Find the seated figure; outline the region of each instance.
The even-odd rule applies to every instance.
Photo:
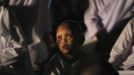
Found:
[[[92,75],[104,75],[104,73],[108,71],[108,74],[105,75],[118,75],[117,71],[113,69],[113,67],[107,62],[99,58],[99,56],[92,51],[89,54],[80,50],[80,48],[82,45],[84,40],[84,36],[82,31],[80,25],[74,21],[70,20],[65,20],[57,26],[55,33],[55,39],[58,47],[58,51],[48,62],[45,66],[45,68],[43,74],[44,75],[81,75],[85,74],[85,73],[89,75],[90,74],[90,70],[88,73],[88,69],[92,67],[92,65],[96,65],[94,66],[93,67],[95,67],[99,70],[98,71],[96,70],[93,72],[98,72]],[[107,69],[109,70],[106,70]]]

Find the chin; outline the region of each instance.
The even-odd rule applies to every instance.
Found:
[[[61,53],[65,56],[68,55],[68,51],[67,52],[63,52]]]
[[[61,49],[62,54],[68,54],[69,50],[67,49]]]

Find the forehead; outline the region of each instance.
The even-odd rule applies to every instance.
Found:
[[[58,25],[56,33],[62,32],[63,31],[67,31],[71,32],[71,29],[68,24],[63,24],[59,26]]]

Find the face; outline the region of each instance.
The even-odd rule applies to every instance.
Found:
[[[74,41],[70,28],[66,25],[62,25],[57,28],[56,37],[57,42],[58,46],[59,49],[62,54],[66,56],[66,54],[67,56],[69,52],[73,43],[73,39]]]

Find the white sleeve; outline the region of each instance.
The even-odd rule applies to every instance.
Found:
[[[99,23],[98,9],[96,3],[97,5],[96,0],[89,0],[89,6],[87,10],[85,12],[84,17],[84,21],[87,28],[87,30],[85,34],[86,39],[90,38],[94,36],[95,36],[95,35],[98,31],[100,27],[99,28],[98,21]]]
[[[115,67],[122,63],[127,57],[128,52],[131,52],[129,51],[133,49],[131,49],[133,40],[134,29],[134,25],[130,22],[132,21],[130,21],[123,30],[116,42],[111,51],[110,56],[109,62],[113,64]]]
[[[0,43],[1,41],[0,45],[1,49],[0,47],[0,65],[4,65],[2,66],[10,64],[17,61],[18,60],[14,58],[18,57],[18,53],[14,50],[17,48],[21,48],[21,45],[20,45],[14,41],[9,39],[7,39],[2,36],[0,38]]]

